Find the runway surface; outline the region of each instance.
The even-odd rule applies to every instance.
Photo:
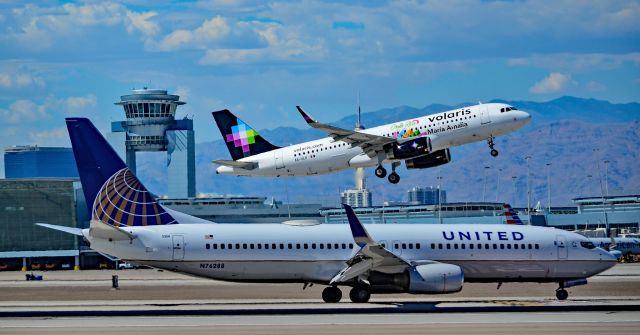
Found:
[[[483,313],[451,314],[406,314],[352,315],[346,314],[290,316],[286,315],[255,316],[175,317],[133,317],[35,318],[1,319],[0,333],[27,334],[45,333],[50,334],[176,334],[305,334],[426,334],[517,334],[522,335],[547,333],[558,334],[566,333],[577,334],[636,334],[639,328],[638,313],[626,312],[615,313],[595,312],[576,312],[572,313],[517,313],[499,314]]]
[[[388,334],[392,332],[409,333],[537,334],[541,332],[590,334],[601,333],[637,333],[640,322],[640,264],[622,264],[590,280],[589,285],[569,288],[570,298],[566,301],[556,301],[554,295],[556,284],[506,283],[498,290],[496,284],[465,284],[462,292],[450,295],[373,295],[369,304],[356,304],[348,302],[348,290],[344,287],[342,303],[323,304],[320,297],[323,286],[317,285],[303,290],[302,284],[240,284],[201,279],[170,272],[153,270],[122,270],[37,272],[44,275],[44,282],[25,281],[23,272],[0,272],[0,333],[25,334],[72,334],[89,333],[97,334],[134,333],[159,335],[187,332],[191,334],[310,334],[345,333]],[[119,276],[120,290],[111,289],[111,277],[114,273]]]

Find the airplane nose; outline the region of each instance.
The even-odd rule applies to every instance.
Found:
[[[522,111],[515,111],[514,116],[513,114],[514,121],[515,121],[523,125],[523,126],[527,124],[531,121],[531,116],[529,113]]]

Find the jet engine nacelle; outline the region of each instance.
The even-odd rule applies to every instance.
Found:
[[[426,155],[419,157],[411,159],[407,159],[405,162],[407,169],[419,169],[435,167],[441,165],[448,163],[451,161],[450,153],[449,149],[442,149]]]
[[[420,156],[428,154],[431,150],[431,145],[430,141],[428,137],[422,137],[414,139],[408,140],[403,142],[395,143],[390,145],[391,147],[386,150],[388,159],[408,159],[408,158]]]
[[[453,293],[461,290],[464,280],[464,276],[462,270],[459,266],[450,264],[435,263],[433,264],[419,265],[409,269],[409,284],[408,293],[438,294],[441,293]]]
[[[389,274],[374,271],[369,274],[368,280],[370,285],[369,290],[373,293],[405,293],[428,294],[455,293],[461,290],[464,278],[461,268],[457,265],[438,263],[417,265],[401,273]]]

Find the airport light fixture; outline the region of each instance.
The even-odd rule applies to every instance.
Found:
[[[500,168],[496,171],[498,171],[497,179],[496,192],[495,202],[497,203],[498,201],[499,193],[500,183],[500,179],[502,172],[502,168]]]
[[[530,166],[529,162],[532,157],[531,156],[527,156],[525,157],[527,168],[527,212],[529,216],[529,220],[530,218],[530,212],[531,204],[530,206],[531,200],[531,195],[530,176]]]
[[[516,186],[517,176],[512,176],[513,186],[514,197],[513,200],[513,206],[515,206],[515,202],[517,199],[517,188]]]
[[[605,194],[608,198],[609,195],[608,188],[608,167],[610,162],[609,160],[605,160],[604,162],[605,166]]]
[[[551,211],[551,198],[550,179],[550,169],[551,163],[546,163],[547,171],[547,183],[548,206],[547,208],[549,214]]]
[[[484,180],[483,185],[483,189],[482,202],[485,202],[486,186],[487,170],[491,167],[487,166],[484,166],[484,170],[483,176]]]

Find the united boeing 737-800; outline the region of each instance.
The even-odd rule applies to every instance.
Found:
[[[372,293],[405,292],[415,294],[439,294],[459,292],[465,282],[558,282],[557,299],[566,299],[568,294],[565,288],[586,283],[586,279],[613,266],[617,259],[581,235],[552,228],[508,224],[480,225],[456,224],[361,224],[351,208],[345,205],[349,224],[322,224],[311,226],[298,226],[290,224],[217,224],[168,209],[159,204],[90,122],[83,118],[68,118],[66,122],[91,220],[88,230],[38,223],[43,226],[82,236],[94,250],[126,261],[213,279],[243,282],[295,282],[327,285],[322,294],[325,302],[339,302],[342,295],[340,286],[351,287],[349,296],[353,302],[367,302]]]
[[[494,138],[516,130],[526,125],[530,120],[530,115],[511,106],[499,103],[489,103],[462,108],[358,131],[344,129],[318,122],[298,106],[298,110],[309,125],[328,134],[328,138],[278,148],[263,138],[252,128],[227,110],[212,112],[233,160],[214,160],[219,166],[216,171],[219,174],[250,176],[303,176],[329,173],[350,168],[369,167],[377,166],[375,173],[380,179],[388,175],[383,163],[391,163],[392,172],[387,177],[391,183],[398,183],[400,178],[395,169],[404,161],[408,169],[419,169],[433,167],[448,163],[451,159],[449,148],[487,139],[493,157],[497,156],[498,152],[494,147]]]

